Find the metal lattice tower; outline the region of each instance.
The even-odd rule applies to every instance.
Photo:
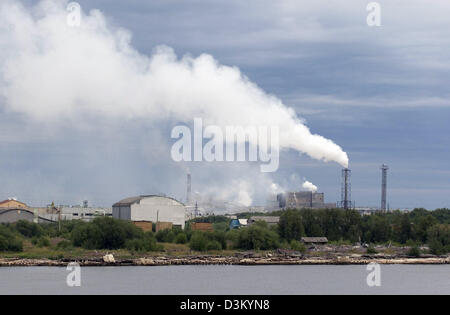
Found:
[[[387,170],[390,168],[385,164],[384,163],[381,167],[382,172],[382,176],[381,195],[381,209],[382,211],[386,211],[387,199]]]
[[[194,214],[195,218],[197,218],[199,214],[197,201],[196,200]]]
[[[340,204],[341,208],[347,209],[352,208],[351,193],[351,171],[349,168],[346,168],[342,169],[342,177],[341,196],[341,200]]]

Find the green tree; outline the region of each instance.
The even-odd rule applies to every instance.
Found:
[[[102,218],[97,218],[92,222],[76,226],[71,234],[72,240],[74,245],[90,249],[115,249],[124,248],[127,241],[134,239],[140,239],[144,237],[144,232],[130,222],[107,217],[100,217]]]
[[[432,214],[428,213],[425,214],[417,217],[413,219],[412,234],[414,239],[421,242],[421,243],[425,243],[427,240],[427,230],[438,223],[438,221]]]
[[[278,248],[279,244],[279,238],[278,234],[274,231],[269,229],[265,222],[259,222],[256,224],[254,224],[249,227],[240,229],[236,247],[241,249],[252,250],[265,250]]]
[[[450,225],[446,224],[440,224],[432,226],[428,230],[428,244],[432,253],[438,255],[445,254],[450,252]]]
[[[21,240],[17,237],[16,236],[12,230],[4,225],[0,224],[0,251],[4,251],[19,252],[23,251],[23,244]]]
[[[280,216],[279,227],[278,225],[279,232],[279,236],[289,241],[292,240],[300,240],[305,234],[305,230],[303,225],[302,216],[298,210],[287,210]]]
[[[187,237],[185,233],[181,233],[177,234],[175,241],[178,244],[186,244],[187,242]]]
[[[24,220],[20,220],[15,224],[15,228],[18,232],[24,236],[29,238],[42,236],[43,232],[43,229],[39,224],[31,222]]]
[[[302,242],[295,240],[291,240],[290,245],[291,249],[297,251],[301,252],[302,253],[306,252],[306,248],[304,244]]]
[[[203,232],[197,232],[192,234],[189,245],[192,250],[201,251],[205,251],[207,250],[208,240]]]
[[[218,241],[214,240],[213,241],[209,241],[206,246],[206,250],[222,250],[222,246]]]

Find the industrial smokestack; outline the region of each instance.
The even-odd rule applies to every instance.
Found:
[[[191,204],[191,175],[189,172],[187,175],[187,191],[186,202],[188,205]]]
[[[351,184],[350,180],[351,176],[351,171],[349,168],[345,168],[343,169],[342,170],[342,176],[341,197],[341,208],[348,209],[352,207],[351,196]]]
[[[381,167],[382,173],[382,177],[381,196],[381,209],[384,213],[386,211],[387,199],[387,170],[389,169],[388,165],[384,164],[383,163]]]

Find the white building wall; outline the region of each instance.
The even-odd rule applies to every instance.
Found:
[[[185,217],[186,217],[184,205],[172,199],[163,197],[154,196],[141,199],[140,204],[131,204],[131,221],[148,221],[157,222],[157,220],[161,222],[171,222],[175,225],[180,225],[184,230],[185,222]]]

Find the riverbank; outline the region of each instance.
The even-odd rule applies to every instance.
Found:
[[[450,256],[430,257],[420,257],[416,258],[378,255],[360,255],[324,257],[305,256],[273,255],[269,254],[263,256],[257,257],[243,253],[239,253],[234,256],[206,255],[196,255],[181,257],[162,256],[156,257],[143,257],[132,259],[116,259],[111,255],[106,255],[100,258],[60,259],[53,260],[49,259],[32,259],[0,258],[0,267],[25,266],[56,266],[65,267],[71,262],[76,262],[81,266],[158,266],[181,265],[245,265],[249,266],[254,265],[365,265],[370,263],[387,264],[441,265],[446,264],[450,264]]]

